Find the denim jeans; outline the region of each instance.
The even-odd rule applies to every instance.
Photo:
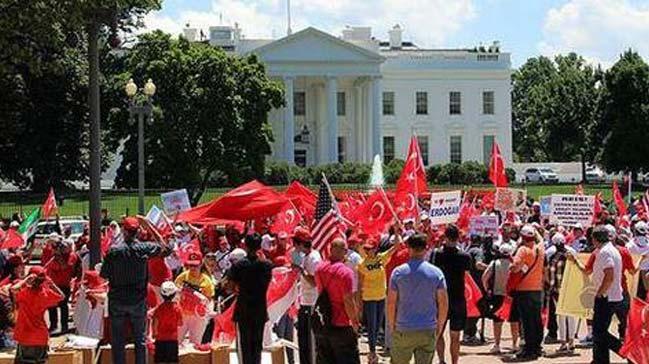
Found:
[[[294,319],[289,316],[288,312],[286,312],[275,325],[274,330],[279,338],[284,339],[288,341],[293,342],[294,336],[294,330],[295,328]],[[288,360],[289,364],[294,364],[294,353],[292,348],[286,348],[286,353]]]
[[[384,313],[384,300],[379,300],[377,301],[363,301],[363,307],[364,315],[366,322],[366,326],[368,334],[368,338],[369,348],[371,352],[375,352],[379,329],[382,325]]]
[[[620,340],[614,336],[609,331],[609,327],[614,314],[622,321],[626,321],[626,313],[623,301],[615,302],[609,302],[607,298],[597,297],[595,301],[593,319],[592,325],[593,329],[593,363],[598,364],[606,364],[610,363],[610,351],[618,352],[622,345]]]
[[[126,305],[114,302],[109,302],[109,311],[111,322],[111,343],[113,364],[123,364],[126,362],[125,355],[125,334],[126,322],[130,321],[133,333],[135,348],[135,356],[136,364],[146,364],[147,360],[146,345],[146,318],[147,312],[145,302],[130,305]]]

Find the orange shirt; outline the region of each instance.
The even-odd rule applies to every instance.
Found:
[[[514,267],[520,267],[525,266],[531,270],[519,284],[516,289],[518,291],[541,291],[543,286],[544,255],[545,251],[542,243],[538,244],[531,248],[524,246],[519,247],[515,256],[514,257]],[[538,253],[538,259],[536,257]]]

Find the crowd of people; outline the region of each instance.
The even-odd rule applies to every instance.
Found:
[[[635,287],[630,287],[624,272],[641,274],[636,296],[645,298],[649,281],[649,225],[643,212],[620,216],[601,210],[590,227],[554,225],[540,215],[540,205],[531,201],[527,212],[501,215],[479,199],[474,202],[478,214],[499,216],[500,230],[495,236],[473,234],[453,224],[434,226],[425,211],[416,218],[392,222],[381,234],[368,234],[351,226],[330,242],[324,251],[315,250],[309,225],[272,234],[265,225],[194,226],[176,221],[165,233],[143,217],[125,217],[118,223],[107,218],[103,221],[102,261],[91,267],[88,230],[75,241],[64,232],[52,232],[41,246],[29,243],[23,248],[4,250],[0,256],[0,346],[15,347],[18,363],[46,363],[50,333],[75,333],[111,344],[113,363],[125,363],[125,344],[133,341],[137,363],[146,363],[148,350],[153,351],[155,362],[178,362],[179,348],[190,345],[202,351],[224,338],[217,336],[218,316],[232,305],[240,363],[261,363],[264,324],[268,319],[266,295],[274,269],[299,271],[299,295],[294,305],[272,324],[275,336],[292,342],[296,331],[298,351],[286,350],[289,364],[360,363],[359,336],[366,336],[369,349],[367,361],[371,364],[379,363],[379,354],[390,357],[393,364],[431,363],[436,353],[440,363],[459,363],[460,345],[488,345],[483,320],[492,320],[493,343],[488,352],[509,361],[532,361],[544,355],[572,355],[578,343],[592,348],[593,364],[610,363],[610,351],[618,352],[624,339],[628,310]],[[556,314],[563,273],[569,260],[591,278],[596,291],[593,318],[580,324],[578,318]],[[479,317],[468,317],[465,283],[468,274],[483,294],[478,304]],[[614,315],[618,319],[619,335],[612,335],[608,330]],[[511,342],[503,343],[503,322],[510,326]],[[555,353],[543,349],[544,344],[561,344]],[[591,254],[587,265],[576,258],[578,253]],[[502,317],[502,306],[509,302],[512,308],[507,317]],[[587,335],[578,339],[578,326],[587,325]],[[40,249],[40,264],[31,264],[34,252]],[[19,221],[12,221],[7,229],[17,229]],[[632,255],[642,257],[637,266]]]

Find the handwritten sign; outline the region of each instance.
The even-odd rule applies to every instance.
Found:
[[[521,189],[505,188],[497,188],[495,198],[494,208],[502,212],[513,212],[522,210],[526,204],[526,190]]]
[[[456,222],[459,217],[459,213],[461,201],[461,191],[452,191],[432,193],[431,196],[431,207],[429,215],[430,216],[431,224],[436,225],[453,223]]]
[[[191,207],[189,200],[188,194],[186,189],[177,190],[161,194],[161,198],[163,203],[163,206],[166,213],[171,215],[180,212],[190,209]]]
[[[495,238],[498,236],[498,228],[499,230],[498,217],[496,216],[474,216],[470,218],[469,227],[470,235],[476,235],[480,236],[485,237],[489,236]]]
[[[551,195],[551,205],[550,222],[553,224],[568,226],[573,226],[580,224],[585,227],[591,226],[594,207],[594,196],[582,195]]]

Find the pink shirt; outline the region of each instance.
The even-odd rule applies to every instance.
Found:
[[[318,291],[327,290],[332,306],[332,325],[336,327],[345,327],[352,325],[344,307],[344,299],[345,295],[352,294],[354,271],[341,262],[332,263],[327,262],[320,264],[316,271],[315,275]]]

